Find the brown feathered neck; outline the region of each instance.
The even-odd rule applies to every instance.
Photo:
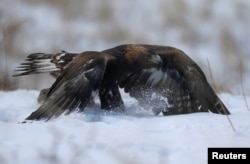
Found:
[[[125,58],[127,59],[128,63],[134,63],[134,61],[136,61],[140,56],[141,55],[147,53],[148,50],[145,48],[139,45],[128,45],[125,50]]]

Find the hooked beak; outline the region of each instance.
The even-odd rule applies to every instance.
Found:
[[[161,57],[158,55],[152,55],[151,58],[150,62],[151,60],[151,62],[161,66],[163,62]]]

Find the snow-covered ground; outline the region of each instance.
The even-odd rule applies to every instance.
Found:
[[[219,94],[220,96],[232,113],[229,117],[233,124],[236,131],[233,130],[226,116],[209,113],[201,113],[173,116],[154,116],[147,112],[141,110],[137,105],[136,101],[123,94],[127,108],[128,114],[104,112],[96,109],[88,109],[83,113],[73,113],[48,122],[41,121],[23,124],[19,123],[40,105],[36,101],[39,92],[34,90],[15,90],[17,91],[0,92],[0,164],[6,164],[61,163],[59,164],[78,163],[107,163],[111,164],[124,163],[135,163],[152,164],[156,163],[193,164],[203,164],[207,163],[207,147],[250,147],[250,113],[247,109],[242,95]],[[250,97],[247,97],[249,103]]]

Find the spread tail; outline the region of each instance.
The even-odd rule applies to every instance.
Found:
[[[77,54],[75,53],[68,53],[64,51],[60,52],[62,53],[53,54],[39,53],[34,53],[27,56],[26,60],[27,62],[21,64],[15,71],[22,72],[14,75],[12,76],[20,76],[33,74],[46,73],[50,72],[51,73],[60,72],[64,69],[66,68],[66,67],[73,59]]]

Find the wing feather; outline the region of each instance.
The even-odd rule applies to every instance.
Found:
[[[159,55],[162,59],[163,63],[161,69],[155,68],[146,68],[136,72],[131,73],[123,82],[121,85],[131,96],[136,98],[139,102],[145,106],[153,106],[153,107],[157,114],[162,111],[164,115],[179,114],[198,112],[210,112],[222,114],[231,114],[216,94],[212,88],[207,81],[206,76],[198,65],[190,58],[183,52],[179,50],[172,47],[157,46],[151,45],[141,45],[147,48]]]
[[[92,91],[95,91],[99,86],[102,80],[104,72],[106,67],[107,59],[104,55],[100,55],[100,53],[92,53],[88,52],[78,56],[62,74],[58,78],[52,86],[49,91],[46,99],[40,107],[34,112],[25,119],[28,120],[37,120],[44,119],[48,120],[53,117],[57,117],[63,113],[68,114],[75,110],[83,111],[90,98]]]

